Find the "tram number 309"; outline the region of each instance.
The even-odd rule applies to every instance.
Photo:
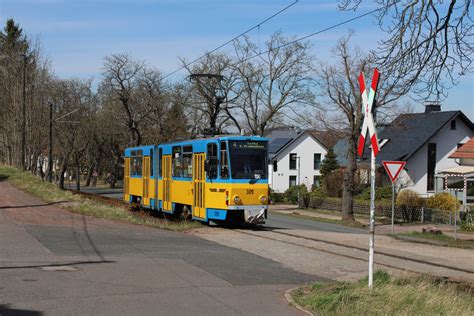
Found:
[[[254,194],[254,190],[252,189],[247,189],[246,192],[247,195],[251,195]]]

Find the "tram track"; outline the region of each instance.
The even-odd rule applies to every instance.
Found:
[[[313,245],[307,245],[300,243],[267,236],[263,236],[259,234],[250,232],[248,229],[233,228],[232,231],[242,234],[295,246],[313,250],[358,261],[367,262],[367,249],[353,245],[349,245],[338,242],[317,238],[304,236],[262,227],[253,227],[252,230],[258,232],[258,231],[267,232],[282,236],[304,240],[317,243],[321,243],[357,252],[361,255],[348,254],[343,251],[328,250],[323,247],[317,247]],[[429,266],[440,269],[445,269],[450,271],[454,271],[458,273],[466,273],[474,276],[474,270],[452,266],[416,258],[412,258],[383,251],[377,251],[376,254],[379,258],[373,261],[375,264],[392,269],[414,273],[422,273],[422,272],[397,265],[387,263],[381,261],[379,257],[388,258]],[[108,204],[130,210],[130,205],[124,201],[114,198],[86,192],[73,190],[69,189],[74,194],[79,195]],[[146,214],[141,214],[141,216],[148,216],[153,219],[157,217],[147,211]],[[457,281],[464,281],[457,278],[449,277],[444,277],[450,279]]]
[[[318,247],[280,239],[249,232],[248,230],[236,229],[232,230],[239,233],[278,242],[309,249],[358,261],[367,262],[367,249],[361,247],[334,242],[322,239],[303,236],[284,232],[276,231],[273,229],[268,229],[263,227],[256,230],[294,238],[301,239],[314,242],[327,244],[333,246],[350,249],[350,250],[362,252],[360,256],[349,254],[342,251],[329,250],[322,247]],[[470,274],[474,276],[474,270],[456,267],[429,261],[395,254],[388,253],[383,251],[377,251],[375,255],[409,262],[457,272]],[[383,262],[379,259],[375,259],[374,263],[388,268],[415,273],[422,273],[420,271]],[[451,277],[444,276],[444,277],[455,280],[460,281],[460,279]]]

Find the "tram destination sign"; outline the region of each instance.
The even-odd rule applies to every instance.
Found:
[[[259,149],[263,150],[266,149],[266,144],[265,142],[251,141],[234,141],[232,145],[234,148],[245,149]]]

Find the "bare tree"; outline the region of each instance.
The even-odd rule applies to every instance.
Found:
[[[472,71],[472,56],[474,51],[473,40],[473,30],[474,26],[470,12],[472,5],[472,0],[456,1],[428,0],[424,1],[414,0],[405,1],[383,0],[373,0],[380,8],[377,12],[378,23],[381,29],[387,33],[388,38],[380,41],[379,46],[375,53],[377,58],[376,62],[380,65],[382,72],[404,81],[404,86],[407,91],[412,89],[416,98],[421,99],[435,98],[442,99],[446,97],[448,89],[451,84],[456,85],[460,77]],[[363,1],[359,0],[340,0],[340,7],[345,10],[356,10]]]
[[[351,50],[349,43],[350,35],[340,41],[333,51],[338,64],[323,64],[319,67],[318,76],[320,80],[319,86],[327,101],[322,113],[335,113],[331,122],[329,115],[321,115],[321,121],[326,123],[326,128],[344,131],[348,145],[347,154],[347,164],[344,172],[342,198],[342,220],[354,220],[353,207],[353,197],[356,191],[355,179],[357,168],[357,142],[363,117],[361,96],[359,91],[358,77],[360,72],[364,72],[367,78],[371,78],[374,65],[374,57],[363,53],[358,49]],[[376,99],[377,107],[389,111],[396,105],[396,101],[405,93],[404,87],[400,87],[398,79],[382,78],[378,88]]]
[[[237,96],[232,92],[236,81],[235,72],[231,66],[232,61],[227,55],[220,53],[215,53],[207,55],[197,63],[190,67],[183,58],[181,61],[183,65],[188,71],[190,75],[191,84],[191,96],[189,106],[200,113],[205,120],[198,129],[206,130],[208,134],[218,134],[230,119],[236,119],[229,113],[230,105]]]
[[[137,87],[140,74],[144,66],[143,62],[135,61],[129,54],[115,54],[105,58],[103,80],[101,87],[101,91],[104,96],[108,96],[110,100],[102,100],[105,102],[109,101],[111,106],[121,107],[120,116],[121,120],[130,132],[129,146],[140,146],[142,136],[138,126],[143,117],[148,114],[138,110],[134,98],[134,91]]]
[[[232,112],[244,121],[243,125],[250,130],[252,134],[263,135],[275,123],[279,121],[286,110],[298,111],[298,107],[314,103],[314,96],[310,88],[312,84],[313,58],[309,53],[310,47],[308,43],[293,42],[289,39],[282,36],[280,32],[276,32],[265,44],[264,53],[260,52],[259,48],[247,38],[234,44],[237,59],[234,65],[239,77],[238,92],[239,98],[236,102],[236,110]]]

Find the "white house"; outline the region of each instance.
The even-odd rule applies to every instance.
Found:
[[[378,127],[378,135],[381,145],[380,151],[376,158],[377,165],[381,168],[382,162],[388,160],[405,161],[406,165],[399,177],[397,185],[403,188],[411,189],[419,193],[423,196],[429,196],[443,189],[443,183],[441,178],[435,178],[436,174],[443,170],[457,166],[455,160],[448,158],[460,145],[467,142],[474,134],[474,125],[461,111],[440,111],[440,105],[427,105],[424,113],[418,113],[400,114],[390,125]],[[339,158],[344,153],[344,147],[341,141],[334,148],[341,166],[344,166],[344,157]],[[370,164],[370,150],[365,150],[365,156],[359,164]]]
[[[305,184],[310,190],[313,185],[319,186],[320,182],[320,165],[327,152],[326,146],[310,131],[299,131],[292,129],[276,130],[266,137],[270,138],[269,147],[269,183],[271,188],[277,192],[281,193],[287,190],[291,186],[299,184]]]

